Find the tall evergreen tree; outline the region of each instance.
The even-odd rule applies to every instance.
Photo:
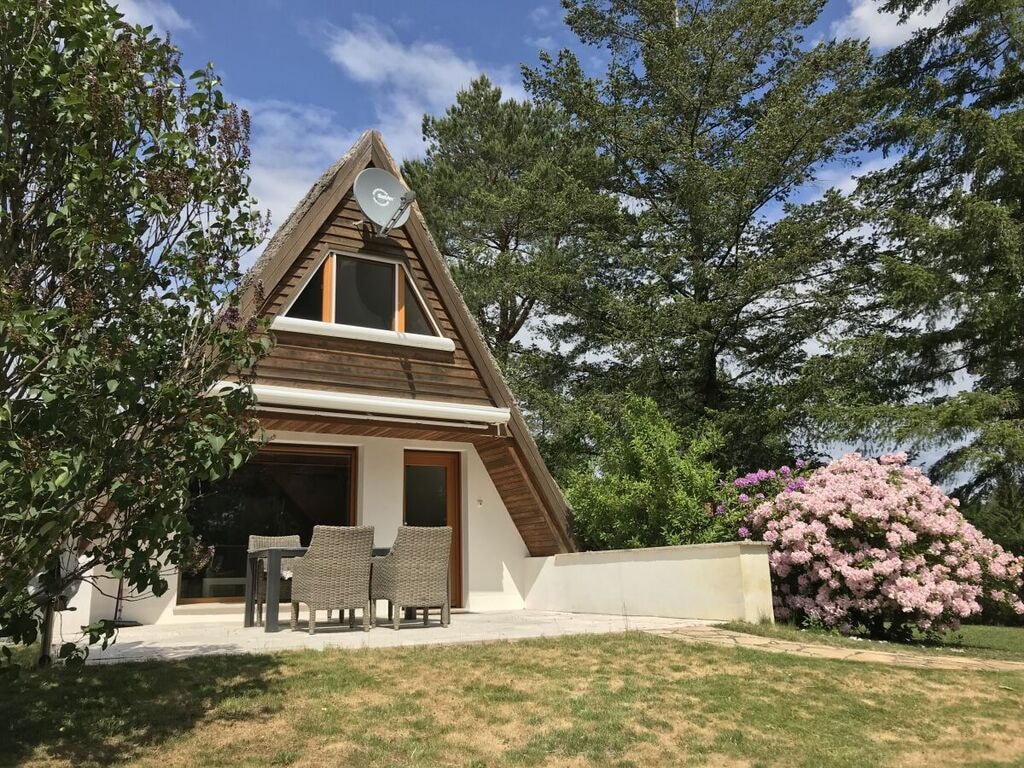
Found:
[[[456,102],[442,116],[425,116],[422,129],[428,146],[424,159],[407,162],[403,168],[458,285],[491,350],[507,376],[548,458],[558,471],[568,458],[561,455],[562,433],[576,421],[569,396],[582,364],[572,345],[563,343],[568,335],[557,330],[570,320],[565,311],[580,288],[599,266],[595,255],[607,252],[606,240],[617,224],[618,206],[614,199],[600,192],[609,166],[597,153],[595,142],[550,104],[503,98],[501,90],[482,76],[457,94]]]
[[[456,103],[441,116],[424,116],[423,133],[427,143],[425,159],[406,162],[402,170],[417,191],[418,199],[463,294],[497,360],[504,365],[530,344],[526,337],[531,324],[540,322],[567,290],[573,290],[580,268],[576,243],[580,232],[593,233],[596,221],[615,212],[613,206],[595,192],[603,166],[593,146],[553,106],[502,98],[502,91],[482,76],[456,95]]]
[[[1011,487],[1024,485],[1024,111],[1024,72],[1020,58],[1024,44],[1024,8],[1018,0],[964,0],[951,6],[941,23],[923,30],[884,57],[880,65],[881,96],[887,111],[874,136],[874,146],[895,159],[891,167],[868,176],[861,184],[861,200],[872,216],[873,244],[878,256],[864,292],[873,304],[859,335],[845,344],[839,378],[848,382],[834,401],[850,403],[853,407],[829,409],[839,431],[870,432],[882,438],[940,452],[932,475],[958,487],[958,494],[975,505],[995,492],[1000,499],[1021,498]],[[928,0],[891,0],[887,10],[902,16],[934,6]]]
[[[629,387],[653,396],[681,428],[711,420],[727,438],[722,467],[766,465],[789,454],[806,423],[802,402],[807,398],[801,367],[848,309],[845,272],[857,250],[855,240],[847,236],[859,225],[858,212],[835,191],[808,201],[822,167],[849,159],[859,147],[870,106],[864,95],[871,59],[864,44],[849,41],[809,43],[802,34],[820,15],[824,0],[564,0],[569,28],[608,60],[603,76],[591,79],[576,54],[566,50],[525,74],[535,98],[554,103],[582,129],[599,137],[601,156],[614,165],[610,190],[632,215],[618,258],[596,274],[576,296],[589,302],[576,313],[587,321],[574,331],[589,344],[590,359],[602,361],[603,388],[612,393]]]

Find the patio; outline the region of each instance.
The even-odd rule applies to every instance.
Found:
[[[386,626],[379,626],[369,632],[350,628],[345,624],[318,622],[317,633],[310,636],[305,630],[305,618],[301,621],[299,631],[290,631],[287,626],[277,633],[266,633],[259,627],[244,628],[240,620],[154,625],[122,628],[115,643],[104,651],[95,646],[90,655],[88,663],[108,663],[141,661],[151,659],[177,659],[209,654],[248,654],[288,650],[338,648],[349,649],[461,644],[574,635],[597,635],[635,630],[661,632],[710,623],[693,620],[519,610],[515,611],[481,613],[453,612],[450,628],[441,627],[434,620],[425,628],[420,620],[405,622],[398,632]]]

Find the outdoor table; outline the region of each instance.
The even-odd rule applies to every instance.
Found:
[[[280,585],[281,581],[281,561],[285,559],[304,556],[309,547],[294,547],[292,548],[267,548],[248,552],[246,569],[245,592],[244,627],[254,627],[255,611],[256,579],[258,572],[257,564],[260,559],[266,559],[267,586],[266,591],[266,604],[264,610],[264,632],[275,632],[279,630]],[[385,555],[391,550],[388,548],[373,548],[373,556]]]

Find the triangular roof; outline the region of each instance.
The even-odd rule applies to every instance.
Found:
[[[418,256],[460,340],[493,404],[512,411],[507,425],[509,437],[473,440],[532,555],[543,555],[571,551],[576,548],[568,527],[568,503],[544,464],[536,444],[495,361],[450,274],[448,267],[429,231],[418,205],[414,203],[408,222],[400,229]],[[281,309],[272,302],[291,267],[350,194],[356,175],[368,166],[382,168],[402,179],[399,167],[385,146],[379,131],[366,131],[346,154],[325,171],[276,232],[244,280],[243,307],[247,314],[272,315]]]

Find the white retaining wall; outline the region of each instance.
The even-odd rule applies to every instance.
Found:
[[[526,559],[526,583],[525,606],[529,609],[587,613],[715,620],[773,621],[773,613],[767,543],[742,541],[738,542],[568,554]]]
[[[469,587],[469,611],[482,612],[524,608],[564,612],[713,620],[742,620],[754,622],[773,618],[767,544],[756,542],[725,543],[568,554],[545,557],[506,556],[500,560],[484,547],[469,552],[467,572],[481,578],[480,564],[488,559],[502,563],[494,586],[484,579]],[[241,619],[242,605],[210,604],[175,606],[173,585],[165,596],[129,599],[124,608],[124,617],[145,623],[194,622]],[[71,600],[78,612],[65,615],[67,626],[75,628],[98,618],[112,618],[116,579],[100,578],[105,596],[86,586]]]

